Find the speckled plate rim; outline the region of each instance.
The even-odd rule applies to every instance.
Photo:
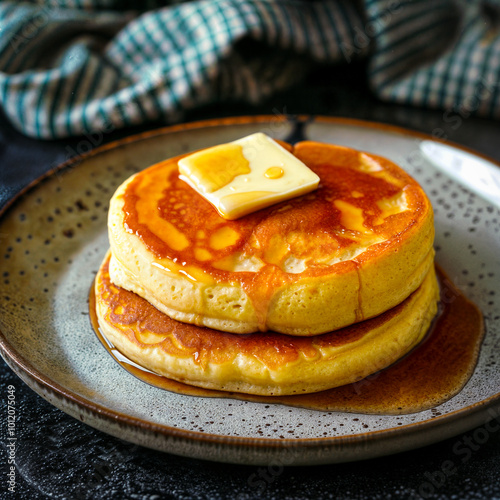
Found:
[[[227,436],[176,428],[143,420],[108,408],[69,391],[35,368],[13,348],[1,330],[0,332],[0,353],[10,368],[32,389],[56,407],[93,427],[120,438],[148,447],[194,458],[253,465],[279,464],[288,465],[310,465],[366,459],[413,449],[456,436],[479,425],[484,425],[493,419],[500,419],[500,392],[479,402],[431,419],[388,429],[378,430],[346,436],[332,436],[321,438],[284,438],[277,439]],[[500,168],[500,162],[470,148],[417,131],[388,124],[347,118],[304,115],[277,118],[273,114],[205,120],[164,127],[123,138],[94,149],[88,153],[70,159],[51,169],[21,190],[0,209],[0,223],[16,203],[42,183],[63,170],[76,168],[81,161],[124,145],[175,132],[240,124],[266,123],[278,120],[306,123],[312,120],[321,123],[382,130],[389,133],[443,143],[486,160]],[[290,463],[280,459],[282,450],[292,450],[295,458]],[[382,441],[386,443],[384,449],[373,445]],[[252,454],[244,453],[247,448],[252,448]],[[186,452],[186,444],[195,446],[188,446],[190,452]]]

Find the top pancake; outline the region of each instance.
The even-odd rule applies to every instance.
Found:
[[[288,148],[321,178],[317,191],[266,208],[232,221],[224,220],[210,204],[178,177],[178,157],[161,162],[137,174],[122,184],[111,200],[109,215],[109,235],[112,254],[110,273],[114,283],[143,297],[174,319],[236,333],[272,330],[293,335],[313,335],[333,330],[377,315],[400,303],[419,286],[433,262],[433,218],[431,205],[419,184],[388,159],[347,148],[307,141]]]

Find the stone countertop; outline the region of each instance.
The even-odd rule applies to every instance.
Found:
[[[241,499],[275,498],[279,499],[332,498],[352,499],[427,498],[487,499],[500,498],[500,432],[488,432],[486,441],[481,427],[436,444],[396,455],[353,463],[309,467],[245,466],[213,463],[161,453],[119,440],[83,424],[54,407],[32,391],[0,359],[0,374],[3,402],[1,420],[2,460],[0,497],[31,500],[40,498],[73,499],[131,499],[150,500],[164,498],[195,499]],[[256,107],[240,104],[210,106],[189,114],[186,121],[225,116],[256,114],[312,114],[347,117],[388,123],[440,136],[469,147],[500,161],[500,123],[471,117],[465,107],[433,111],[381,103],[373,98],[363,82],[363,68],[340,68],[321,68],[309,77],[302,86],[279,94]],[[29,139],[16,132],[2,115],[0,119],[0,207],[26,185],[66,158],[69,150],[76,148],[82,138],[45,142]],[[14,386],[17,416],[16,477],[15,493],[9,493],[6,431],[8,386]],[[144,130],[145,127],[114,132],[103,138],[94,136],[95,142],[104,143]],[[163,124],[157,123],[146,127],[152,129]]]

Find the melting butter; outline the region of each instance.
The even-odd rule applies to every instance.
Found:
[[[215,250],[220,250],[228,247],[233,245],[238,242],[240,238],[240,234],[232,228],[224,226],[215,231],[210,237],[209,243],[211,248]]]
[[[318,187],[319,177],[302,162],[264,133],[256,133],[230,143],[220,145],[200,151],[179,160],[180,177],[215,207],[223,218],[233,220],[253,212],[288,199],[308,193]]]
[[[350,204],[348,202],[339,199],[334,201],[334,204],[341,213],[341,223],[344,228],[348,230],[352,230],[357,231],[361,233],[366,233],[371,232],[364,224],[363,210],[360,208]]]
[[[406,193],[403,191],[402,193],[400,192],[393,196],[389,198],[385,198],[381,200],[377,201],[377,206],[382,212],[380,216],[374,221],[374,225],[379,225],[385,222],[385,219],[390,216],[404,212],[408,210],[408,205],[406,197]]]
[[[268,178],[271,179],[277,179],[283,176],[284,172],[284,170],[280,167],[275,167],[269,167],[266,171],[264,175]]]

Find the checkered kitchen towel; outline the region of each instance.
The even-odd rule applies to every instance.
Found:
[[[43,2],[4,2],[0,4],[0,105],[15,126],[29,136],[50,139],[83,134],[111,126],[115,128],[156,120],[171,122],[181,119],[183,110],[219,101],[244,100],[254,103],[297,82],[314,64],[325,63],[347,64],[356,59],[367,58],[371,88],[382,99],[414,105],[452,110],[463,115],[473,113],[500,119],[500,0],[367,0],[355,2],[348,0],[310,1],[286,0],[201,0],[188,2],[149,0],[54,0]]]

